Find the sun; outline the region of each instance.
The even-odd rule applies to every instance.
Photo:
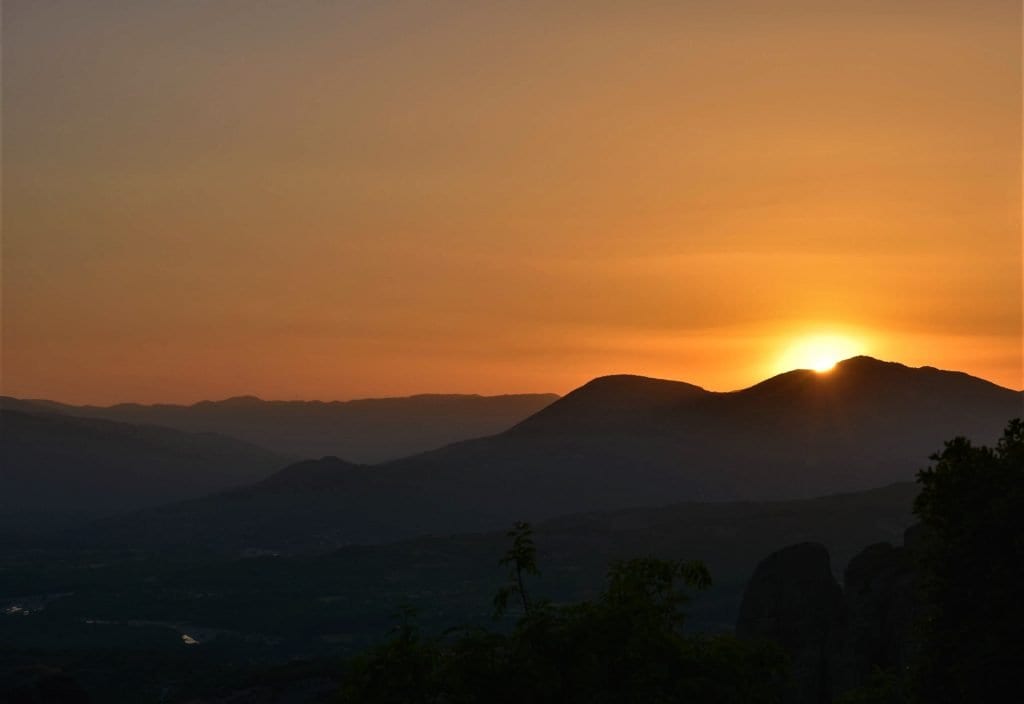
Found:
[[[820,373],[829,372],[839,361],[864,353],[864,344],[852,337],[835,334],[815,334],[798,338],[786,348],[777,365],[779,371],[787,371],[795,369],[809,369]]]

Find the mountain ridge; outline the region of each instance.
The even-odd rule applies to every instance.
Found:
[[[555,394],[510,394],[495,396],[471,394],[421,394],[416,396],[340,401],[265,401],[253,396],[239,396],[219,401],[202,401],[189,405],[167,404],[119,404],[111,406],[74,406],[53,401],[0,398],[0,405],[32,412],[46,412],[86,418],[99,418],[127,423],[157,425],[188,432],[216,432],[250,442],[293,457],[318,457],[332,455],[363,463],[382,462],[440,447],[459,440],[499,433],[558,399]]]
[[[369,468],[320,473],[314,491],[284,480],[276,488],[290,487],[287,500],[261,485],[164,509],[161,540],[302,550],[306,535],[317,535],[316,545],[390,541],[428,533],[491,529],[515,520],[539,520],[558,515],[682,501],[761,501],[808,498],[908,481],[945,440],[960,434],[991,444],[1010,418],[1021,415],[1024,395],[965,375],[860,358],[826,373],[791,371],[739,392],[710,392],[689,384],[621,375],[596,379],[501,434],[464,441]]]
[[[214,433],[190,433],[160,426],[127,424],[111,420],[28,412],[0,407],[0,465],[0,524],[9,523],[17,528],[38,527],[51,522],[59,523],[72,515],[79,517],[104,515],[201,496],[260,480],[296,459],[238,439]]]

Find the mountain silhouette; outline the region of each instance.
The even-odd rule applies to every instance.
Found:
[[[559,513],[573,510],[647,504],[665,497],[694,500],[797,498],[866,488],[909,479],[945,439],[961,433],[983,443],[995,440],[1007,420],[1022,413],[1022,394],[961,373],[911,367],[858,356],[839,364],[829,374],[803,370],[784,373],[747,389],[728,393],[709,392],[689,385],[637,377],[609,377],[595,380],[502,435],[454,445],[386,465],[397,474],[465,475],[451,487],[458,494],[460,484],[501,486],[500,499]]]
[[[272,547],[300,549],[355,542],[379,542],[421,534],[490,529],[517,519],[535,520],[573,512],[666,504],[675,501],[765,500],[812,497],[909,481],[948,437],[965,435],[980,443],[994,442],[1008,419],[1022,414],[1022,394],[964,374],[857,357],[838,364],[829,374],[802,370],[785,373],[738,392],[714,393],[683,383],[627,376],[597,378],[500,435],[455,443],[437,450],[369,468],[338,464],[339,460],[323,459],[323,467],[279,474],[276,480],[161,509],[162,520],[106,522],[104,537],[130,536],[160,542],[214,544],[219,547]],[[310,471],[318,477],[308,489]]]
[[[632,375],[611,375],[594,379],[518,424],[513,431],[519,433],[544,432],[594,432],[604,429],[619,430],[631,426],[641,426],[658,421],[660,415],[686,402],[707,394],[704,389],[684,382],[662,380]]]
[[[328,456],[317,460],[306,460],[288,466],[276,472],[257,485],[262,488],[278,489],[288,491],[302,491],[320,488],[333,488],[343,485],[347,477],[357,476],[369,469],[332,456]]]
[[[253,396],[240,396],[218,401],[205,401],[190,405],[169,405],[120,404],[106,407],[68,405],[45,400],[22,401],[5,398],[5,405],[42,409],[78,417],[99,418],[134,424],[158,425],[190,432],[216,432],[260,445],[289,456],[308,458],[335,455],[357,462],[377,463],[437,448],[461,440],[502,432],[556,400],[555,394],[527,394],[494,396],[426,394],[417,396],[328,402],[316,401],[265,401]]]
[[[153,426],[143,426],[36,412],[11,411],[11,406],[28,408],[32,406],[5,403],[0,415],[0,525],[14,528],[39,527],[76,518],[94,517],[194,497],[260,480],[294,459],[253,445],[213,433],[197,434]]]

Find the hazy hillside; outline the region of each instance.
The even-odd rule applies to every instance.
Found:
[[[293,459],[244,442],[212,433],[198,434],[151,426],[140,426],[108,421],[5,410],[0,411],[0,527],[43,527],[77,518],[87,518],[199,496],[262,479]]]
[[[556,400],[555,394],[521,394],[497,396],[461,395],[422,395],[407,397],[325,402],[317,401],[266,401],[249,396],[217,401],[205,401],[190,406],[121,404],[108,407],[74,406],[39,400],[20,402],[81,417],[100,418],[130,423],[159,425],[192,432],[217,432],[257,444],[291,456],[309,458],[333,455],[364,463],[381,462],[437,448],[453,442],[502,432]]]
[[[301,464],[270,482],[105,523],[93,534],[106,540],[208,545],[224,549],[261,548],[302,551],[355,542],[380,542],[418,535],[494,528],[516,519],[536,520],[565,513],[682,501],[799,498],[862,489],[910,479],[947,438],[963,433],[980,442],[992,442],[1010,418],[1021,414],[1021,394],[966,375],[856,358],[843,363],[828,375],[796,370],[737,393],[713,393],[685,384],[632,377],[611,377],[593,381],[508,431],[496,436],[470,441],[370,469],[357,467],[333,458]]]

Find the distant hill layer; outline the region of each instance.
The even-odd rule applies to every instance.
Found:
[[[240,397],[219,401],[206,401],[191,405],[156,405],[122,404],[107,407],[67,405],[45,400],[20,401],[5,399],[8,406],[14,403],[80,417],[99,418],[134,424],[160,425],[190,432],[216,432],[251,442],[294,457],[311,458],[332,455],[363,463],[376,463],[430,450],[458,441],[502,432],[558,399],[555,394],[523,394],[496,396],[462,395],[422,395],[407,397],[325,402],[315,401],[266,401],[253,397]]]
[[[229,549],[309,550],[356,542],[381,542],[429,533],[450,533],[499,527],[517,519],[536,520],[567,513],[689,501],[763,500],[820,496],[910,480],[947,438],[963,434],[981,443],[993,443],[1009,419],[1022,414],[1022,394],[961,373],[906,366],[860,357],[842,362],[832,372],[791,371],[739,392],[713,393],[688,384],[626,376],[596,379],[505,432],[367,469],[329,458],[291,468],[272,481],[106,523],[99,532],[107,539],[207,545]]]
[[[212,433],[198,434],[151,426],[139,426],[109,421],[0,409],[0,527],[37,527],[46,522],[63,522],[73,518],[88,518],[200,496],[263,479],[295,459],[237,440]]]

